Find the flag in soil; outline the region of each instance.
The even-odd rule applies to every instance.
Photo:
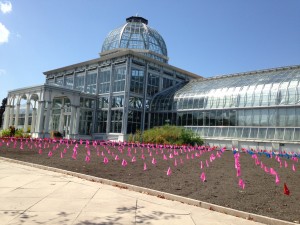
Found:
[[[289,195],[290,193],[290,192],[285,182],[284,184],[284,193],[285,195]]]

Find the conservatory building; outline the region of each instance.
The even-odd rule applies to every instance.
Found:
[[[10,91],[4,117],[4,128],[11,126],[21,128],[31,133],[33,137],[50,137],[51,131],[58,131],[66,138],[73,138],[121,140],[126,140],[130,134],[166,124],[178,125],[191,129],[204,138],[206,143],[222,146],[243,148],[276,149],[297,149],[300,139],[300,66],[292,66],[205,78],[168,64],[168,56],[165,41],[159,33],[148,25],[148,21],[142,17],[134,16],[126,19],[126,23],[108,34],[102,46],[100,57],[87,61],[44,72],[45,81],[43,85],[18,89]]]

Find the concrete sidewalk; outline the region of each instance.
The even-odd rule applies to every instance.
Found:
[[[101,224],[105,225],[114,224],[166,224],[178,225],[211,224],[231,224],[252,225],[261,224],[255,222],[197,207],[144,194],[94,182],[59,173],[49,171],[0,160],[0,224],[77,224],[92,225]]]

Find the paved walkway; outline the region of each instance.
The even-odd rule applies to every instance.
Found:
[[[208,210],[199,207],[183,204],[179,202],[162,199],[152,196],[111,186],[84,180],[79,178],[9,162],[0,160],[0,224],[57,224],[62,225],[67,224],[100,225],[137,224],[159,224],[186,225],[203,224],[207,225],[212,224],[229,224],[254,225],[261,224],[255,222]]]

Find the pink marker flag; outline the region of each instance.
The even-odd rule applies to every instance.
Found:
[[[137,157],[133,156],[131,162],[136,162],[136,158]]]
[[[264,171],[267,173],[269,173],[269,171],[266,165],[264,168]]]
[[[144,171],[147,170],[147,166],[145,162],[144,163]]]
[[[243,189],[245,189],[245,183],[244,182],[240,177],[239,182],[239,186]]]
[[[200,168],[203,169],[203,164],[201,160],[200,164]]]
[[[52,151],[49,151],[48,155],[50,158],[53,154]]]
[[[289,167],[288,166],[287,162],[285,160],[285,168]]]
[[[124,158],[122,161],[122,165],[124,168],[127,164],[127,162]]]
[[[174,166],[177,167],[177,159],[175,159],[174,162]]]
[[[117,154],[115,157],[115,160],[119,160],[119,158]]]
[[[77,159],[77,155],[75,150],[72,155],[72,157],[75,161]]]
[[[145,157],[143,153],[141,157],[144,161],[145,159]]]
[[[239,167],[235,170],[237,170],[236,176],[238,177],[242,176],[241,175],[240,167]]]
[[[294,163],[292,166],[292,169],[295,173],[296,169]]]
[[[206,181],[206,177],[204,172],[202,172],[200,178],[202,181],[203,182],[205,182]]]
[[[261,162],[261,168],[264,169],[264,165],[262,161]]]
[[[85,160],[88,164],[90,162],[90,158],[87,154]]]
[[[257,157],[255,160],[255,163],[256,165],[260,165],[260,162]]]
[[[207,159],[206,162],[206,166],[209,167],[209,164]]]
[[[276,175],[276,173],[274,169],[272,168],[271,167],[269,171],[271,175]]]
[[[64,148],[63,153],[66,154],[67,150],[68,149]]]
[[[172,172],[170,166],[167,171],[167,175],[170,176]]]
[[[278,184],[280,183],[280,180],[278,174],[276,174],[275,183]]]
[[[152,159],[152,164],[155,165],[156,165],[157,162],[155,158]]]
[[[38,154],[42,154],[42,149],[39,149]]]
[[[163,156],[164,161],[165,160],[167,160],[167,158],[165,154]]]
[[[61,152],[60,157],[61,158],[63,158],[63,152]]]
[[[108,163],[108,158],[106,157],[103,158],[103,163],[106,164]]]

